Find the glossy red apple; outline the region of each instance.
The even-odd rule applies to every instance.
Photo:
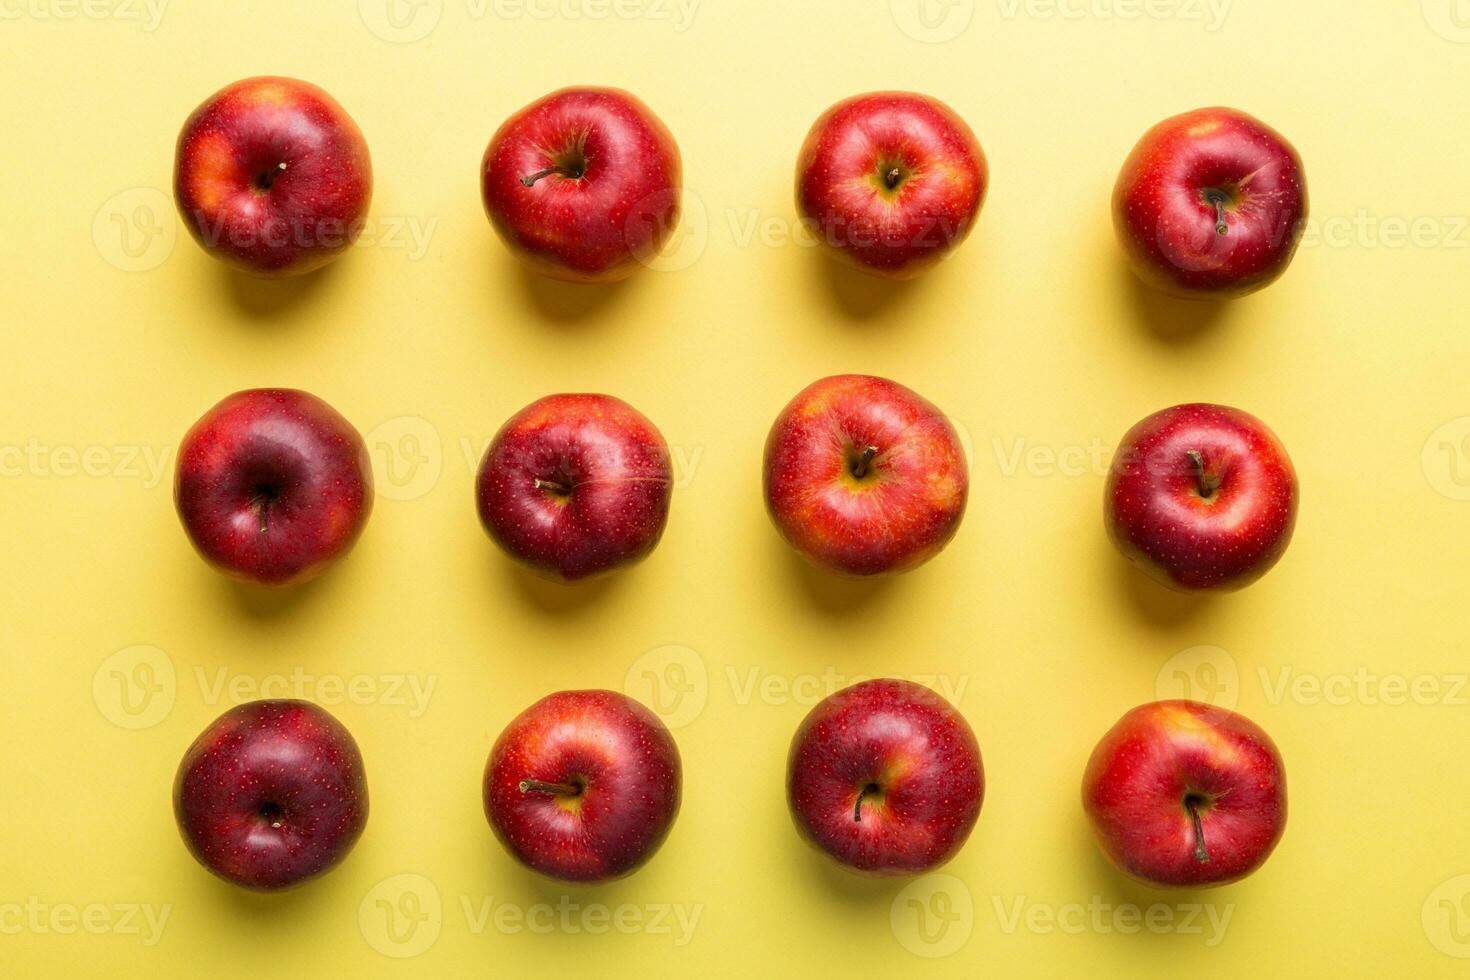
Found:
[[[262,700],[239,705],[223,713],[191,744],[178,769],[173,791],[175,816],[187,848],[204,867],[225,880],[252,890],[277,890],[291,887],[329,871],[344,859],[362,833],[368,816],[368,797],[362,757],[350,733],[326,711],[311,703],[295,700]]]
[[[952,858],[969,836],[980,814],[984,793],[983,765],[976,739],[962,716],[944,699],[926,687],[903,680],[873,680],[851,686],[826,698],[808,714],[793,739],[788,759],[787,800],[797,829],[804,839],[845,866],[869,874],[887,876],[918,874],[934,869]]]
[[[355,242],[363,227],[372,192],[372,171],[367,145],[357,125],[331,96],[317,86],[296,79],[266,76],[245,79],[225,87],[199,106],[186,120],[178,140],[174,179],[176,203],[187,229],[208,253],[247,273],[268,278],[301,274],[325,266]]]
[[[211,565],[235,578],[273,586],[296,584],[314,577],[353,547],[373,507],[373,486],[370,462],[362,437],[339,413],[310,393],[288,389],[253,389],[232,394],[209,411],[188,431],[180,447],[175,482],[175,505],[192,544]]]
[[[477,509],[484,528],[504,551],[533,571],[554,580],[572,582],[636,562],[650,554],[660,539],[667,521],[673,482],[669,450],[661,434],[647,418],[617,397],[595,394],[563,394],[544,397],[515,414],[495,435],[481,463],[476,482]]]
[[[481,176],[484,207],[493,226],[515,255],[536,272],[558,279],[579,282],[609,282],[624,279],[656,256],[677,225],[681,207],[682,167],[678,148],[668,128],[643,102],[628,92],[616,88],[571,87],[547,95],[511,116],[492,137],[481,162]]]
[[[1134,271],[1146,284],[1186,298],[1226,298],[1247,294],[1270,284],[1286,270],[1304,233],[1308,215],[1308,195],[1301,159],[1289,141],[1260,120],[1230,108],[1205,108],[1167,119],[1149,130],[1127,158],[1115,186],[1112,206],[1116,233]]]
[[[498,839],[517,860],[543,875],[574,882],[600,882],[628,875],[648,861],[666,839],[681,804],[681,765],[678,750],[668,730],[650,710],[620,693],[602,690],[562,691],[541,699],[513,720],[494,743],[484,774],[483,797],[486,815]]]
[[[1262,421],[1238,409],[1208,404],[1184,404],[1155,413],[1128,430],[1118,448],[1105,487],[1105,524],[1109,536],[1122,553],[1153,579],[1177,591],[1234,590],[1252,583],[1277,563],[1289,544],[1296,521],[1299,494],[1295,472],[1284,447]]]
[[[909,570],[935,556],[955,534],[967,503],[968,475],[964,453],[952,424],[937,407],[904,386],[876,376],[840,375],[817,381],[798,394],[779,415],[765,443],[764,488],[768,511],[781,535],[804,556],[824,567],[854,576]]]
[[[914,93],[876,92],[845,99],[827,110],[813,125],[800,152],[796,174],[797,207],[804,223],[834,256],[865,272],[897,279],[913,278],[946,255],[969,235],[984,203],[989,179],[986,158],[971,129],[956,113],[936,99]]]
[[[1287,810],[1284,766],[1276,746],[1263,730],[1239,714],[1198,702],[1178,700],[1147,704],[1129,711],[1103,738],[1089,759],[1082,787],[1083,803],[1101,849],[1118,869],[1151,885],[1177,887],[1204,887],[1224,884],[1250,875],[1267,859],[1284,832]]]

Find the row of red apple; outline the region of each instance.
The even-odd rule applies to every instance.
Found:
[[[226,86],[191,113],[178,139],[174,193],[185,224],[204,249],[253,276],[284,276],[312,271],[328,263],[355,241],[366,219],[373,184],[368,147],[358,127],[332,96],[310,83],[279,77],[255,77]],[[491,223],[514,253],[540,274],[575,282],[608,282],[626,277],[661,251],[679,221],[683,183],[680,151],[669,129],[643,102],[623,90],[574,86],[540,98],[505,121],[489,142],[479,169],[483,202]],[[1285,271],[1305,230],[1308,202],[1302,162],[1290,143],[1260,120],[1231,108],[1206,108],[1174,117],[1151,128],[1127,158],[1114,188],[1113,213],[1118,238],[1134,269],[1146,283],[1189,297],[1229,297],[1260,289]],[[933,97],[881,91],[843,100],[820,116],[799,151],[795,193],[802,221],[835,256],[867,273],[909,279],[938,261],[971,232],[990,184],[987,160],[972,130],[959,115]]]
[[[877,377],[841,374],[810,384],[782,410],[767,438],[763,472],[766,507],[778,531],[802,556],[840,574],[868,576],[909,570],[936,555],[955,535],[966,507],[969,479],[964,451],[953,425],[935,405],[900,384]],[[229,396],[194,425],[181,444],[175,484],[176,506],[189,539],[208,562],[237,578],[278,587],[305,581],[348,552],[371,513],[373,481],[368,451],[358,431],[325,402],[303,391],[255,388]],[[530,570],[560,582],[574,582],[631,564],[650,554],[665,531],[673,485],[670,450],[651,421],[620,399],[600,394],[564,394],[539,399],[513,416],[495,435],[478,469],[475,492],[480,519],[493,541]],[[1160,411],[1134,426],[1123,439],[1106,483],[1106,530],[1123,554],[1162,584],[1183,591],[1238,588],[1258,578],[1282,556],[1294,528],[1299,490],[1286,450],[1264,424],[1244,412],[1217,405],[1189,404]]]
[[[957,854],[978,820],[986,788],[980,750],[967,721],[940,695],[906,680],[873,680],[837,692],[816,706],[798,728],[789,751],[786,782],[789,809],[800,836],[847,868],[873,876],[914,875],[935,869]],[[1086,767],[1081,794],[1098,844],[1119,870],[1156,886],[1206,887],[1236,881],[1262,865],[1285,831],[1286,791],[1282,759],[1265,731],[1238,714],[1190,700],[1149,703],[1127,713],[1097,744]],[[630,874],[649,860],[666,839],[681,805],[682,765],[668,728],[646,707],[615,691],[583,690],[550,694],[513,719],[493,745],[483,776],[483,808],[495,835],[514,858],[540,874],[571,882],[601,882]],[[324,709],[306,701],[265,699],[230,708],[195,740],[181,761],[174,787],[174,812],[187,847],[206,868],[233,884],[256,890],[288,889],[342,862],[365,828],[369,801],[363,761],[352,735]]]

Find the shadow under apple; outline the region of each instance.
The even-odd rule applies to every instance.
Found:
[[[919,286],[919,279],[893,280],[862,272],[836,259],[819,248],[810,248],[807,260],[813,278],[825,300],[835,300],[837,306],[852,321],[859,323],[876,319],[886,313],[895,311],[913,299]]]
[[[549,278],[515,261],[516,268],[512,274],[523,299],[533,307],[546,321],[565,326],[582,326],[611,319],[610,313],[637,288],[636,281],[654,273],[641,269],[627,279],[615,282],[594,284],[567,282]]]
[[[559,619],[592,609],[606,602],[610,596],[619,591],[627,575],[636,573],[636,568],[618,568],[579,582],[565,583],[548,579],[510,560],[498,552],[493,557],[511,586],[532,608],[545,615]]]
[[[1132,312],[1154,338],[1167,344],[1187,344],[1216,329],[1230,317],[1233,301],[1228,299],[1187,299],[1174,296],[1147,285],[1129,268],[1126,261],[1120,258],[1117,263],[1119,285]]]
[[[280,278],[266,278],[251,276],[217,261],[213,262],[225,284],[225,289],[237,309],[252,320],[273,325],[282,322],[283,315],[296,311],[322,294],[339,273],[337,268],[341,262],[351,261],[351,256],[350,251],[321,269],[306,274]]]

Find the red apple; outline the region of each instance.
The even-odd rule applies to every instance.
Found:
[[[190,746],[179,767],[173,791],[175,818],[188,849],[203,866],[225,880],[252,890],[287,889],[326,872],[344,859],[364,830],[368,813],[368,797],[362,757],[350,733],[323,708],[299,700],[261,700],[236,706],[217,718]]]
[[[639,561],[651,553],[659,541],[667,521],[673,480],[668,447],[654,424],[632,407],[611,395],[563,394],[544,397],[515,414],[496,434],[481,463],[476,482],[477,507],[483,526],[500,548],[532,570],[555,581],[572,582]]]
[[[926,873],[949,860],[964,844],[979,817],[984,795],[983,765],[975,736],[961,715],[944,699],[924,686],[903,680],[871,680],[847,688],[826,698],[810,712],[795,734],[788,757],[787,800],[798,831],[803,838],[844,865],[865,873],[886,876]]]
[[[1164,120],[1144,135],[1123,166],[1112,195],[1115,232],[1135,272],[1148,285],[1185,298],[1224,298],[1247,294],[1270,284],[1286,270],[1304,233],[1308,214],[1307,188],[1300,157],[1286,138],[1259,120],[1231,108],[1205,108]]]
[[[853,576],[908,570],[930,559],[948,543],[959,526],[967,501],[968,477],[963,450],[953,426],[938,408],[914,392],[894,382],[872,376],[844,375],[819,380],[800,392],[779,415],[765,443],[764,490],[769,513],[782,536],[803,555],[822,566]]]
[[[1238,880],[1253,872],[1266,860],[1284,833],[1287,810],[1285,772],[1276,746],[1260,727],[1238,714],[1199,702],[1180,700],[1146,704],[1129,711],[1103,738],[1090,756],[1082,786],[1083,803],[1102,851],[1122,871],[1153,886],[1206,887]]]
[[[1240,410],[1211,404],[1184,404],[1155,413],[1128,430],[1118,448],[1105,488],[1105,522],[1108,534],[1120,551],[1153,579],[1176,591],[1234,590],[1252,583],[1277,563],[1289,543],[1295,525],[1299,493],[1294,469],[1284,447],[1262,421]]]
[[[801,150],[796,170],[796,199],[802,220],[835,256],[862,271],[897,279],[910,279],[936,263],[968,236],[983,205],[989,183],[986,156],[968,125],[946,105],[928,96],[899,92],[878,92],[847,98],[827,110],[812,127]]]
[[[626,876],[645,864],[664,842],[680,807],[681,765],[678,750],[668,730],[650,710],[620,693],[605,690],[561,691],[541,699],[513,720],[494,743],[484,774],[483,797],[486,815],[496,836],[514,858],[541,874],[568,881],[599,882]]]
[[[316,396],[292,389],[256,389],[239,392],[221,401],[189,430],[180,448],[175,483],[175,504],[190,541],[210,564],[233,577],[262,584],[281,586],[307,581],[350,550],[362,531],[372,508],[373,486],[370,463],[362,437],[343,417]]]
[[[643,102],[628,92],[613,88],[575,87],[561,89],[520,110],[496,130],[480,165],[484,206],[492,225],[514,254],[535,271],[556,279],[579,282],[609,282],[623,279],[656,256],[678,223],[682,188],[682,167],[678,147],[668,128]]]
[[[326,265],[354,243],[361,231],[372,193],[372,172],[367,145],[357,125],[331,96],[317,86],[296,79],[266,76],[245,79],[225,87],[199,106],[187,119],[178,139],[174,181],[176,202],[186,227],[206,251],[245,272],[256,276],[277,277],[307,273]]]

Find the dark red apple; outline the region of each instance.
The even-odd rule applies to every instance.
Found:
[[[928,96],[901,92],[877,92],[844,99],[826,111],[813,125],[800,152],[796,174],[797,207],[804,223],[834,256],[863,271],[896,279],[910,279],[940,260],[969,235],[985,200],[989,178],[986,158],[970,127],[946,105]]]
[[[624,279],[656,256],[679,221],[682,187],[682,162],[673,135],[652,110],[630,93],[616,88],[570,87],[545,96],[516,113],[499,128],[490,141],[481,164],[482,196],[489,221],[514,254],[536,272],[558,279],[579,282],[609,282]]]
[[[975,736],[963,717],[944,699],[926,687],[904,680],[872,680],[849,687],[826,698],[808,714],[793,739],[788,759],[787,800],[797,829],[804,839],[845,866],[869,874],[887,876],[918,874],[934,869],[952,858],[969,836],[980,814],[984,793],[983,765]]]
[[[484,528],[503,550],[532,570],[553,580],[572,582],[639,561],[651,553],[659,541],[667,521],[673,481],[668,447],[654,424],[632,407],[611,395],[563,394],[545,397],[526,407],[505,423],[493,439],[481,463],[476,482],[477,509]]]
[[[1118,869],[1148,884],[1170,887],[1207,887],[1235,881],[1255,871],[1272,852],[1284,832],[1287,810],[1284,766],[1275,744],[1260,727],[1238,714],[1199,702],[1178,700],[1147,704],[1131,710],[1104,736],[1089,759],[1082,787],[1083,803],[1101,849]]]
[[[957,531],[967,501],[968,475],[964,453],[952,424],[938,408],[911,390],[892,381],[872,376],[840,375],[817,381],[799,393],[777,418],[765,445],[764,488],[768,510],[779,532],[798,551],[819,565],[847,574],[868,575],[908,570],[930,559],[944,547]]]
[[[1299,493],[1295,472],[1284,447],[1262,421],[1238,409],[1208,404],[1184,404],[1155,413],[1128,430],[1118,448],[1105,487],[1105,522],[1108,534],[1120,551],[1153,579],[1177,591],[1234,590],[1252,583],[1277,563],[1289,544],[1296,520]]]
[[[1149,130],[1126,159],[1112,195],[1115,232],[1136,274],[1148,285],[1185,298],[1226,298],[1247,294],[1270,284],[1286,270],[1304,233],[1308,215],[1308,195],[1301,159],[1289,141],[1260,120],[1230,108],[1204,108],[1167,119]]]
[[[310,272],[329,263],[355,242],[363,227],[373,190],[368,146],[356,124],[332,97],[316,86],[296,79],[267,76],[244,79],[225,87],[199,106],[187,119],[178,139],[174,180],[176,202],[186,227],[205,250],[245,273],[276,278]]]
[[[362,531],[372,508],[373,486],[370,462],[362,437],[339,413],[310,393],[288,389],[253,389],[232,394],[213,408],[191,428],[180,445],[175,484],[175,504],[189,539],[208,563],[236,578],[277,587],[309,580],[349,551]]]
[[[628,875],[648,861],[665,840],[678,813],[681,797],[681,765],[678,750],[668,730],[650,710],[620,693],[605,690],[562,691],[541,699],[511,722],[496,741],[488,759],[483,782],[484,809],[494,833],[515,859],[541,874],[570,882],[600,882]]]
[[[314,704],[296,700],[262,700],[235,706],[219,717],[190,746],[179,767],[173,790],[175,818],[188,849],[203,866],[225,880],[248,889],[275,890],[292,887],[331,870],[345,858],[364,830],[368,813],[367,787],[361,755],[350,733],[330,714]]]

